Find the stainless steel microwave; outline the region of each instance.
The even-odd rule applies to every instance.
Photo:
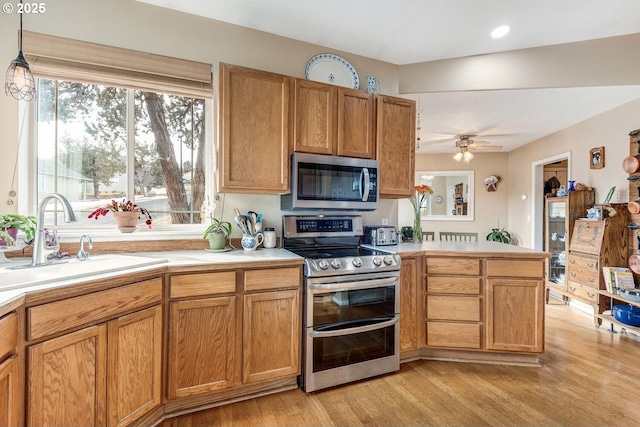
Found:
[[[281,196],[281,210],[305,210],[312,209],[335,210],[355,210],[368,211],[377,209],[379,196],[378,182],[379,162],[375,160],[303,153],[293,153],[291,160],[291,192]]]

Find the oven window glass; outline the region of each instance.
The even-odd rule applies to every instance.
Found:
[[[343,166],[306,163],[298,163],[298,180],[299,184],[297,198],[301,200],[342,201],[361,201],[362,197],[361,190],[361,178],[362,168],[353,166]]]
[[[315,330],[322,326],[330,324],[345,325],[342,327],[355,327],[351,325],[361,320],[371,319],[392,318],[395,314],[396,286],[391,286],[353,290],[338,291],[313,295],[313,313],[312,324]]]
[[[366,332],[336,336],[334,337],[308,338],[313,340],[313,372],[317,372],[390,356],[394,355],[395,329],[395,325],[386,327]]]

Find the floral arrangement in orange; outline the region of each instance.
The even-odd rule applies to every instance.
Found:
[[[423,204],[426,197],[433,194],[433,190],[430,186],[426,185],[415,186],[415,196],[410,199],[416,213],[419,214],[420,209]]]

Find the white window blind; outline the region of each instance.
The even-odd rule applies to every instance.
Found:
[[[32,32],[23,31],[23,51],[34,75],[38,77],[112,86],[158,92],[204,99],[212,97],[212,77],[210,64],[186,60],[104,45]]]

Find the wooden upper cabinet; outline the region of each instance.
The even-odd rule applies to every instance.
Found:
[[[294,113],[293,126],[293,151],[309,153],[373,159],[375,155],[374,124],[374,113],[375,107],[373,94],[353,89],[341,88],[333,85],[301,79],[295,79],[295,86],[293,107]]]
[[[377,157],[380,163],[379,183],[381,197],[390,198],[405,198],[414,195],[415,149],[415,128],[416,106],[415,101],[388,96],[380,95],[376,97],[377,101],[376,143]]]
[[[227,64],[220,64],[220,107],[219,111],[220,165],[219,173],[220,181],[220,192],[277,194],[289,192],[289,135],[290,123],[289,116],[290,78],[286,76]]]

